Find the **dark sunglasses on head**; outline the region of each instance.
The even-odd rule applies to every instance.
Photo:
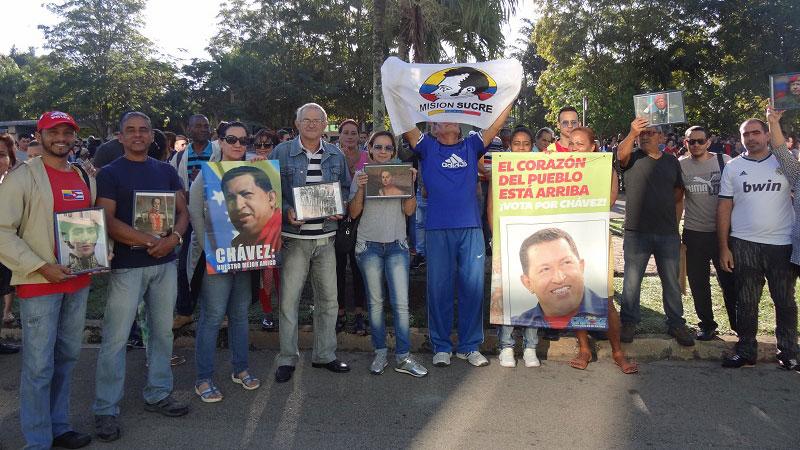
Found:
[[[688,139],[686,140],[689,145],[703,145],[708,141],[705,139]]]
[[[256,148],[269,148],[273,147],[273,144],[269,142],[263,142],[259,143],[255,143],[254,146]]]
[[[244,146],[248,145],[249,141],[249,138],[245,137],[240,138],[232,135],[228,135],[224,137],[224,141],[229,145],[233,145],[238,142],[240,145]]]

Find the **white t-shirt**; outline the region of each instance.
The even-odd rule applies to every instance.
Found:
[[[791,197],[791,187],[774,155],[770,154],[767,158],[760,161],[750,159],[743,155],[734,158],[726,165],[722,175],[719,197],[733,200],[733,207],[731,223],[731,236],[752,242],[775,245],[791,245],[791,232],[794,219]]]

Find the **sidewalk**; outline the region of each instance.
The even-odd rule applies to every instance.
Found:
[[[723,335],[712,341],[704,342],[697,341],[693,347],[682,347],[672,338],[665,334],[637,335],[633,343],[622,345],[629,357],[641,361],[672,360],[678,361],[697,360],[720,361],[725,353],[731,351],[736,340],[735,336]],[[557,342],[540,339],[537,350],[539,357],[546,360],[567,361],[573,358],[577,351],[577,340],[572,336],[563,336]],[[259,324],[252,324],[250,330],[250,346],[260,350],[279,350],[278,333],[261,331]],[[370,338],[342,332],[338,334],[338,350],[349,352],[373,352]],[[411,328],[411,351],[415,353],[431,353],[427,328]],[[758,336],[758,360],[764,362],[774,362],[776,347],[776,340],[774,336]],[[87,346],[100,344],[102,320],[87,320],[84,341]],[[491,328],[484,331],[485,341],[480,350],[487,354],[496,354],[497,344],[496,330]],[[300,326],[299,345],[301,350],[311,350],[313,343],[313,328],[309,325]],[[177,348],[194,347],[193,325],[174,341]],[[598,360],[611,360],[611,349],[608,341],[595,341],[596,356]],[[2,329],[0,337],[16,340],[21,339],[21,328]],[[394,348],[394,336],[391,326],[387,330],[387,343],[390,349]],[[220,333],[223,339],[227,338],[226,334]],[[519,343],[516,351],[521,352]]]

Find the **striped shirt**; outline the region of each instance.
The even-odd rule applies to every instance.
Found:
[[[336,233],[335,231],[323,232],[324,218],[308,220],[300,227],[300,234],[282,232],[283,236],[299,239],[315,239],[333,237]],[[308,159],[308,164],[306,176],[306,185],[317,184],[323,182],[323,176],[321,164],[324,153],[324,148],[321,144],[318,151],[311,153],[304,148],[301,143],[301,145]]]

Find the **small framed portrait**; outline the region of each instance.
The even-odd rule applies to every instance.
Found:
[[[134,191],[134,197],[133,226],[137,230],[160,238],[170,234],[175,222],[175,209],[176,193],[172,191]]]
[[[344,213],[340,184],[336,182],[312,184],[293,188],[293,195],[297,220],[302,221],[317,219],[337,215],[343,215]]]
[[[643,94],[634,96],[635,117],[640,117],[647,118],[651,125],[686,123],[685,111],[682,91],[662,91]]]
[[[413,181],[413,177],[410,164],[397,164],[375,165],[365,165],[364,170],[368,177],[368,181],[366,187],[366,198],[407,198],[412,196],[414,191]]]
[[[55,213],[55,233],[58,244],[57,251],[59,264],[68,267],[75,274],[96,272],[110,269],[107,235],[104,211],[101,207],[59,213]]]
[[[800,109],[800,72],[791,73],[770,75],[771,98],[775,109],[779,110]]]

